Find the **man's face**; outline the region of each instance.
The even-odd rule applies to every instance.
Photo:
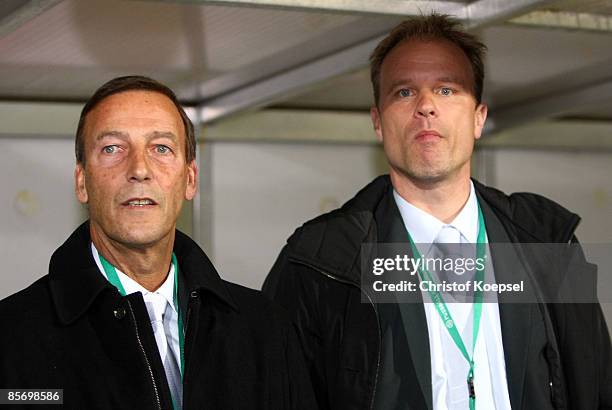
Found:
[[[87,116],[84,132],[85,144],[85,165],[78,163],[75,172],[76,193],[79,201],[88,204],[92,234],[115,241],[127,247],[140,248],[152,245],[173,234],[183,201],[192,199],[196,191],[197,169],[194,160],[187,165],[185,154],[185,131],[179,112],[170,99],[163,94],[145,91],[127,91],[110,96],[100,102]]]
[[[486,105],[477,105],[473,93],[473,77],[469,61],[461,49],[452,43],[441,40],[408,40],[399,44],[386,56],[381,67],[380,80],[380,97],[378,106],[371,109],[371,116],[378,139],[382,142],[392,172],[416,182],[439,182],[458,176],[469,176],[470,160],[475,139],[480,138],[487,112]]]

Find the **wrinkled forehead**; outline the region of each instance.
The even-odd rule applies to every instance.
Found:
[[[127,134],[153,131],[174,133],[181,138],[185,139],[185,130],[181,115],[171,99],[163,94],[157,92],[136,90],[138,91],[127,91],[111,95],[100,101],[87,115],[85,125],[85,136],[89,139],[94,138],[99,132],[123,132]]]

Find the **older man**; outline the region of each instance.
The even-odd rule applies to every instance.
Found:
[[[195,160],[195,143],[193,126],[171,90],[150,78],[134,76],[117,78],[100,87],[83,108],[76,136],[75,186],[77,199],[88,207],[89,217],[52,256],[48,274],[26,289],[0,302],[0,387],[17,391],[29,388],[63,389],[65,409],[312,409],[310,389],[292,327],[273,306],[256,292],[222,280],[202,250],[187,236],[176,230],[176,222],[184,200],[191,200],[196,193],[198,172]]]
[[[396,243],[419,260],[419,244],[471,245],[480,250],[499,243],[567,244],[575,241],[574,232],[580,218],[548,199],[532,194],[506,195],[470,179],[470,164],[475,140],[480,138],[488,111],[482,100],[485,46],[446,15],[417,16],[397,26],[377,47],[370,58],[375,106],[370,110],[375,132],[383,145],[391,174],[375,179],[341,208],[306,223],[290,238],[264,284],[264,291],[291,310],[297,322],[320,409],[545,409],[562,408],[583,409],[612,408],[612,366],[609,337],[598,303],[546,304],[544,299],[530,299],[528,303],[502,303],[502,298],[484,303],[479,290],[459,304],[443,292],[415,287],[417,304],[382,301],[363,280],[364,244]],[[537,268],[547,264],[541,251],[519,258],[527,270],[522,277],[495,252],[492,263],[476,269],[476,273],[496,282],[523,280],[537,296],[538,283],[563,277],[563,271],[543,272]],[[574,245],[577,280],[591,281],[592,266],[584,262],[580,248]],[[420,284],[445,285],[426,269],[419,268]]]

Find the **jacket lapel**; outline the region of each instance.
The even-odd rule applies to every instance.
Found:
[[[414,368],[422,394],[428,409],[433,409],[433,401],[430,353],[427,324],[426,324],[424,307],[422,303],[402,303],[398,305],[403,323],[410,354]]]
[[[212,264],[202,249],[188,236],[177,230],[175,234],[175,241],[173,250],[177,256],[179,267],[179,303],[182,309],[186,309],[189,297],[201,291],[211,294],[237,311],[239,311],[239,307],[228,288],[226,284],[221,278]]]
[[[513,303],[503,292],[498,298],[498,304],[506,370],[506,374],[511,405],[515,409],[523,408],[522,400],[524,389],[526,372],[528,365],[528,354],[534,310],[537,306],[531,303]],[[512,255],[509,251],[513,248],[509,246],[502,252],[495,252],[495,248],[491,249],[496,283],[515,283],[520,280],[529,281],[528,276],[524,270],[517,268],[518,255]],[[485,219],[489,243],[510,243],[510,237],[497,217],[487,203],[479,197],[482,211]]]
[[[49,266],[49,283],[51,294],[57,314],[62,324],[69,324],[73,322],[86,312],[98,295],[105,289],[115,290],[114,288],[100,273],[91,254],[90,247],[89,221],[87,221],[74,231],[70,237],[52,255]]]
[[[527,368],[528,348],[528,342],[531,333],[532,309],[532,305],[524,304],[506,304],[500,303],[499,308],[502,336],[510,401],[512,408],[517,409],[523,408],[522,400],[525,380],[525,372]]]
[[[420,292],[416,292],[417,300],[413,303],[397,303],[401,319],[417,381],[428,409],[433,409],[432,384],[429,338],[425,313]],[[392,195],[391,187],[381,202],[375,216],[378,228],[378,243],[387,243],[404,244],[409,251],[408,236],[399,211]],[[416,386],[418,384],[408,381],[408,385]],[[413,277],[417,282],[419,278]]]

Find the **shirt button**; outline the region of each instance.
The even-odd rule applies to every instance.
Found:
[[[113,314],[116,319],[120,320],[124,318],[126,314],[126,311],[124,307],[119,306],[113,310]]]
[[[197,298],[198,298],[199,294],[198,291],[193,291],[190,293],[190,297],[194,299]]]

